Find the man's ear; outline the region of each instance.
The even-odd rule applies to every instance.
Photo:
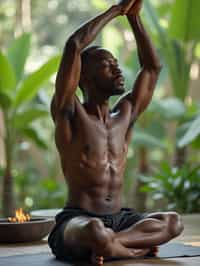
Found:
[[[81,87],[85,87],[87,83],[87,79],[84,73],[82,72],[81,71],[80,81]]]
[[[91,76],[86,74],[88,73],[82,73],[81,78],[80,76],[80,81],[82,85],[83,83],[83,87],[87,87],[87,88],[91,87],[92,81],[93,80],[89,77]]]

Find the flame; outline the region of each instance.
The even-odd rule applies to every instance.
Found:
[[[25,214],[22,209],[23,208],[20,208],[16,210],[15,213],[15,217],[8,217],[8,221],[11,222],[16,222],[23,223],[30,220],[30,216],[29,214]]]

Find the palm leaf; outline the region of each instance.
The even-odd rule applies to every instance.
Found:
[[[48,114],[47,110],[43,110],[45,109],[40,107],[35,107],[34,109],[30,108],[22,112],[20,112],[15,115],[14,122],[14,126],[19,129],[20,128],[26,128],[29,124],[38,119],[44,117],[48,115]]]
[[[16,84],[16,79],[14,71],[6,56],[0,51],[0,91],[13,90],[15,88]]]
[[[24,70],[24,66],[29,53],[30,45],[30,34],[26,33],[24,34],[12,42],[12,44],[9,48],[7,52],[7,55],[10,62],[15,72],[17,80],[17,82],[19,82],[23,76]]]
[[[22,83],[16,95],[15,101],[14,102],[14,106],[17,107],[21,104],[32,99],[37,93],[38,91],[44,83],[45,82],[50,78],[50,76],[56,72],[60,60],[60,56],[55,56],[52,58],[46,63],[40,67],[40,69],[29,75]]]
[[[173,6],[172,15],[172,17],[170,23],[169,31],[173,38],[186,42],[191,41],[197,40],[196,41],[200,40],[200,30],[199,32],[200,24],[199,15],[200,5],[200,1],[198,0],[176,0]]]

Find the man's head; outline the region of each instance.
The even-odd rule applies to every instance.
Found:
[[[98,46],[92,46],[83,51],[81,55],[82,66],[81,68],[80,87],[82,90],[85,97],[90,94],[90,90],[96,90],[108,97],[114,95],[118,95],[124,93],[124,79],[118,65],[117,61],[110,52]]]

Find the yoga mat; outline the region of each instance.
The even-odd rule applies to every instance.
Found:
[[[5,265],[12,266],[65,266],[81,266],[86,265],[88,264],[78,263],[72,264],[70,263],[57,261],[50,253],[42,253],[38,254],[20,255],[8,257],[1,257],[0,260],[0,266],[7,266]],[[159,247],[159,252],[157,257],[162,258],[188,257],[200,256],[200,247],[196,247],[177,243],[169,243]]]

